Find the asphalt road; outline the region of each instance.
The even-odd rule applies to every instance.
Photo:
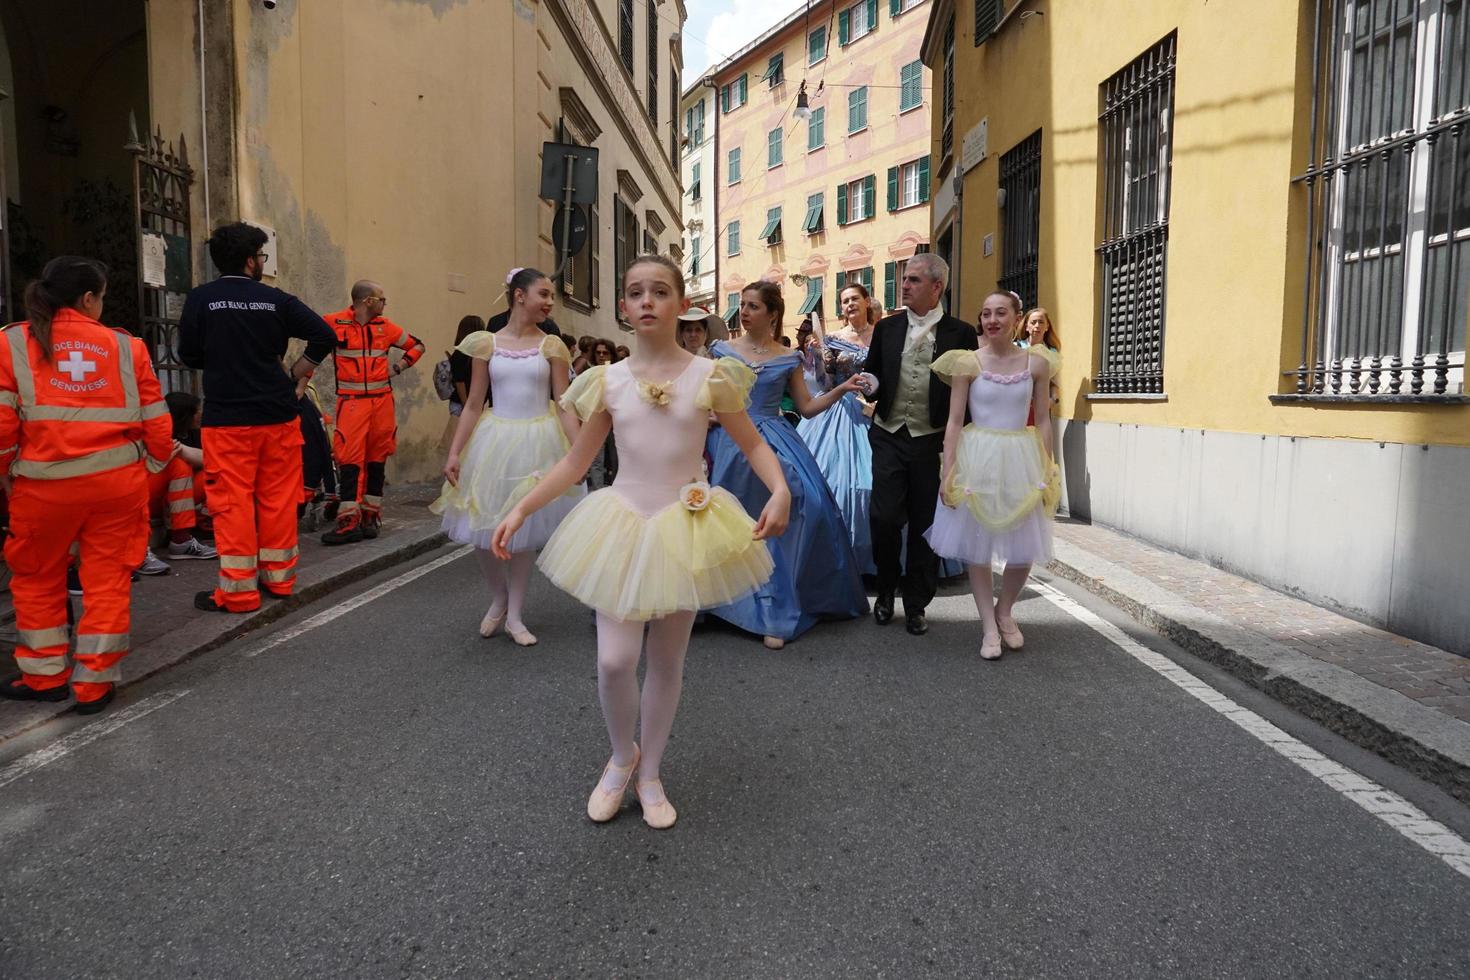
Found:
[[[664,782],[682,817],[672,832],[649,831],[633,806],[606,827],[589,824],[582,807],[608,753],[596,697],[592,616],[538,578],[528,620],[543,642],[529,651],[475,634],[484,603],[474,561],[456,560],[301,635],[290,634],[341,596],[277,627],[289,639],[251,657],[272,634],[252,636],[134,690],[98,719],[69,721],[0,747],[0,977],[428,977],[467,976],[852,977],[1445,977],[1470,975],[1470,879],[1035,592],[1018,607],[1029,650],[986,664],[967,595],[939,599],[925,639],[863,621],[823,626],[778,654],[723,628],[697,628]],[[1208,683],[1326,754],[1406,796],[1456,833],[1470,834],[1465,808],[1178,654]],[[1093,598],[1076,600],[1117,623]]]

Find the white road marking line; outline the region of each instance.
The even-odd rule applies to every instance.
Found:
[[[1349,768],[1336,763],[1253,712],[1241,706],[1167,658],[1143,646],[1122,631],[1053,587],[1033,579],[1029,584],[1054,605],[1114,643],[1125,652],[1217,712],[1255,738],[1401,834],[1410,841],[1439,858],[1462,875],[1470,878],[1470,843],[1402,797]]]
[[[303,621],[299,624],[274,635],[264,642],[239,654],[243,658],[251,658],[292,640],[318,627],[326,624],[405,585],[471,553],[474,549],[469,546],[464,546],[429,563],[409,571]]]
[[[0,788],[82,748],[88,744],[191,693],[188,689],[153,695],[113,714],[106,715],[85,727],[16,760],[0,769]],[[240,656],[253,657],[302,635],[444,566],[470,553],[473,549],[467,546],[394,578],[305,620],[301,623],[274,636]]]
[[[109,714],[79,730],[22,757],[0,769],[0,788],[52,762],[65,756],[137,719],[145,716],[190,693],[186,689],[151,696],[113,714]]]

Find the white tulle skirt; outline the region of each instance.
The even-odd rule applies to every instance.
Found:
[[[999,430],[969,426],[962,433],[951,478],[942,489],[933,524],[924,535],[937,555],[971,564],[1034,564],[1047,562],[1052,556],[1052,518],[1061,494],[1058,467],[1047,459],[1035,428]]]
[[[440,496],[429,509],[442,517],[442,528],[451,540],[488,550],[495,528],[518,500],[533,488],[536,481],[564,457],[570,448],[557,415],[553,414],[527,419],[509,419],[496,416],[488,408],[482,415],[461,455],[460,479],[457,487],[445,482]],[[540,550],[586,492],[580,484],[529,517],[510,541],[511,552]]]

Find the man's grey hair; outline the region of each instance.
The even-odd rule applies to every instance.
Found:
[[[906,268],[916,272],[928,279],[939,282],[942,287],[947,285],[950,273],[948,263],[941,257],[933,253],[921,253],[914,256],[909,260]]]

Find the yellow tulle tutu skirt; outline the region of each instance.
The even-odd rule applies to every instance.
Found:
[[[577,505],[556,530],[540,555],[538,566],[553,583],[593,609],[624,621],[647,621],[678,612],[722,605],[747,595],[769,579],[775,566],[765,542],[752,539],[755,523],[731,494],[717,487],[710,490],[708,506],[695,512],[675,501],[648,518],[635,511],[613,487],[595,491]]]
[[[495,528],[512,507],[533,488],[537,479],[551,469],[566,454],[569,445],[558,418],[553,414],[527,419],[507,419],[496,416],[488,408],[482,415],[461,455],[461,470],[457,487],[445,482],[439,497],[429,509],[443,518],[443,528],[451,540],[487,549]],[[585,492],[579,484],[529,518],[509,543],[512,553],[540,549]]]
[[[942,557],[972,564],[987,564],[995,559],[1007,564],[1043,563],[1052,557],[1052,518],[1060,499],[1060,476],[1056,464],[1047,458],[1037,431],[1032,427],[1019,430],[997,430],[971,425],[965,428],[957,445],[954,469],[942,489],[932,525],[924,534],[932,549]]]

